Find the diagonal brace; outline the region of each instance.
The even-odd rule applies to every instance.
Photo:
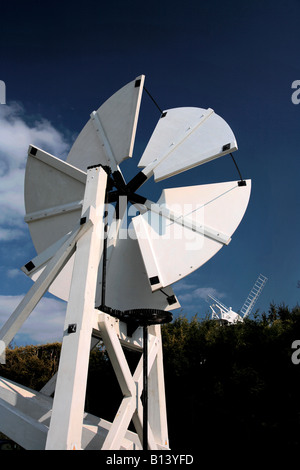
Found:
[[[101,335],[108,352],[113,367],[124,397],[119,408],[108,434],[102,447],[102,450],[109,450],[121,448],[119,447],[132,418],[140,440],[142,443],[142,406],[140,397],[142,390],[142,382],[143,362],[142,357],[140,360],[133,376],[132,376],[119,339],[113,325],[114,319],[107,314],[101,313],[99,316],[99,327],[101,331]],[[148,374],[157,356],[158,349],[157,338],[151,334],[150,339],[148,362]],[[150,426],[148,424],[148,447],[151,449],[157,449]]]
[[[92,225],[91,219],[84,224],[77,227],[73,230],[68,238],[49,262],[44,270],[9,318],[0,331],[0,338],[7,346],[12,340],[23,324],[30,315],[32,311],[71,257],[76,249],[76,244],[79,239]]]

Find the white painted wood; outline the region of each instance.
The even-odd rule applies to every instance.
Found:
[[[239,181],[233,181],[184,187],[164,189],[157,203],[171,209],[178,207],[183,215],[186,215],[197,222],[197,212],[203,213],[204,224],[215,229],[230,235],[238,226],[243,216],[250,198],[251,188],[251,180],[246,180],[246,186],[239,186]],[[202,219],[202,213],[200,219]]]
[[[117,165],[132,155],[143,88],[144,78],[142,75],[126,85],[109,98],[96,112],[101,122],[101,127],[105,135],[105,141],[108,143]],[[107,154],[105,150],[105,142],[101,143],[91,119],[89,119],[74,143],[67,158],[68,162],[85,171],[88,166],[98,164],[108,165]],[[139,80],[139,86],[135,85]]]
[[[180,214],[153,203],[147,200],[145,204],[149,211],[144,217],[134,218],[132,222],[138,239],[139,246],[141,250],[147,269],[148,278],[158,277],[159,281],[152,286],[152,290],[156,291],[166,286],[163,282],[163,274],[160,268],[161,264],[158,258],[159,253],[155,252],[154,244],[152,241],[152,237],[157,239],[161,236],[171,240],[173,239],[178,240],[179,236],[187,242],[185,238],[184,233],[194,232],[223,244],[229,244],[231,238],[220,231],[207,226],[201,221],[194,220],[189,216],[184,216]],[[182,228],[181,232],[175,229],[174,233],[166,233],[166,229],[161,228],[168,224],[177,224]],[[149,226],[151,226],[151,238],[149,236]]]
[[[41,274],[38,280],[31,288],[24,297],[20,303],[1,329],[0,334],[0,339],[7,345],[11,342],[15,335],[19,330],[46,291],[67,262],[74,252],[76,243],[84,232],[90,228],[89,222],[86,226],[82,225],[75,229],[53,257]]]
[[[52,217],[56,215],[65,214],[69,212],[78,211],[82,209],[82,201],[75,201],[75,202],[64,204],[50,208],[29,213],[24,217],[24,221],[28,223],[29,222],[37,220],[46,218],[47,217]]]
[[[223,245],[223,240],[212,238],[204,231],[193,231],[188,227],[182,226],[157,213],[151,214],[151,220],[149,220],[149,212],[133,218],[133,225],[138,237],[138,242],[143,258],[148,277],[158,276],[160,282],[151,286],[153,292],[163,286],[168,286],[181,279],[200,267],[219,251]],[[247,186],[238,186],[238,182],[232,182],[168,189],[164,190],[158,202],[171,211],[188,218],[199,227],[209,227],[221,234],[231,237],[242,219],[248,204],[251,188],[251,181],[247,180]],[[150,256],[149,244],[155,260]],[[155,265],[157,265],[157,271],[155,274]]]
[[[153,277],[157,276],[159,280],[162,279],[158,260],[152,243],[148,236],[148,224],[146,220],[142,217],[137,219],[133,219],[133,224],[138,240],[139,246],[141,250],[144,260],[147,260],[147,270],[148,280]],[[155,284],[156,290],[161,289],[164,285],[160,282]]]
[[[47,427],[23,413],[17,410],[15,405],[11,405],[6,403],[0,399],[0,421],[1,423],[0,428],[3,433],[24,448],[28,450],[45,450],[45,445],[47,433]]]
[[[143,261],[142,256],[137,239],[130,238],[134,236],[133,228],[132,227],[130,233],[126,234],[127,238],[117,240],[116,245],[112,251],[109,263],[109,267],[107,274],[106,304],[111,307],[116,309],[125,310],[137,308],[154,308],[164,310],[172,310],[181,306],[178,301],[172,305],[168,304],[166,295],[159,291],[153,293],[149,285],[148,276]],[[99,281],[96,300],[97,305],[101,305],[101,277],[102,267],[100,262],[99,275]],[[169,295],[174,295],[173,289],[170,287],[165,292]]]
[[[148,448],[153,450],[166,447],[167,438],[162,441],[158,426],[161,421],[161,415],[163,415],[167,412],[161,408],[164,398],[156,393],[165,393],[164,388],[157,390],[153,384],[161,381],[161,377],[155,376],[158,372],[156,365],[158,357],[162,354],[162,345],[160,341],[160,326],[156,327],[149,327],[148,366],[148,402],[149,406],[148,429]],[[143,440],[143,406],[140,398],[143,390],[143,356],[142,356],[134,373],[133,377],[136,387],[137,395],[138,399],[136,400],[137,406],[136,410],[132,418],[135,428],[140,438],[141,443]],[[162,379],[164,382],[164,378],[162,375]],[[154,409],[150,409],[153,405]]]
[[[101,335],[108,353],[117,378],[121,389],[124,396],[133,396],[135,393],[135,389],[131,373],[119,340],[115,331],[114,326],[114,319],[108,315],[101,313],[98,317],[99,326],[101,333]]]
[[[57,378],[57,373],[55,373],[48,382],[44,385],[40,391],[40,393],[50,397],[55,391],[56,382]]]
[[[28,159],[34,158],[39,161],[42,162],[52,168],[63,173],[71,178],[76,180],[84,185],[86,182],[86,172],[67,162],[61,159],[56,157],[45,151],[35,146],[30,145],[28,151]],[[34,149],[34,151],[31,150]]]
[[[233,151],[237,150],[237,144],[233,132],[227,123],[211,109],[207,109],[188,107],[190,108],[176,108],[167,110],[165,117],[161,117],[157,124],[139,163],[138,167],[145,167],[144,173],[149,175],[154,172],[155,180],[158,181],[214,159]],[[228,149],[223,149],[223,145],[230,144]],[[150,170],[147,169],[148,165]]]
[[[75,255],[73,254],[70,258],[68,262],[61,271],[51,284],[48,290],[50,293],[67,302],[69,298],[70,293],[70,289],[72,277]],[[44,265],[40,270],[35,271],[31,277],[32,280],[36,282],[45,267]]]
[[[81,206],[78,202],[83,199],[86,177],[86,172],[79,169],[39,149],[35,155],[31,155],[30,149],[26,168],[25,185],[26,218],[34,245],[38,254],[44,253],[70,232],[81,217]],[[115,237],[110,243],[108,254],[107,304],[118,309],[126,309],[144,307],[172,310],[180,307],[179,301],[169,306],[166,295],[160,292],[153,294],[149,286],[137,241],[129,239],[132,234],[126,230],[125,239],[120,239],[118,235],[122,222],[115,222]],[[127,149],[131,155],[136,127],[144,78],[142,75],[140,86],[135,88],[135,80],[127,85],[110,100],[100,107],[96,114],[101,117],[101,122],[106,123],[107,116],[111,112],[108,135],[114,136],[116,132],[124,145],[122,156],[126,155]],[[70,153],[70,163],[74,163],[71,156],[77,155],[75,162],[82,168],[86,169],[86,162],[82,163],[85,157],[89,159],[89,152],[93,150],[94,135],[96,137],[95,160],[88,160],[88,164],[99,163],[107,164],[106,159],[98,159],[100,138],[96,135],[94,127],[91,123],[92,129],[82,131],[82,135],[77,140],[78,145]],[[49,288],[49,292],[65,301],[69,299],[74,261],[73,255]],[[99,280],[97,289],[96,304],[101,305],[101,288],[102,262],[99,266]],[[36,282],[47,261],[43,267],[39,262],[40,269],[36,269],[30,273],[30,277]],[[127,130],[119,134],[119,127],[124,125]],[[175,295],[169,287],[168,296]],[[112,147],[115,156],[117,147]],[[121,266],[119,259],[125,259]],[[106,143],[111,146],[111,139]],[[117,119],[114,125],[113,117]]]
[[[93,113],[72,147],[67,163],[39,149],[30,147],[26,169],[25,190],[26,219],[38,254],[34,259],[35,268],[29,272],[23,267],[36,283],[2,330],[6,342],[17,330],[47,289],[68,301],[63,342],[58,374],[43,388],[43,393],[30,394],[28,390],[10,390],[0,380],[0,418],[6,419],[9,426],[18,426],[23,433],[32,433],[35,446],[49,450],[100,448],[107,450],[141,448],[143,426],[141,396],[143,383],[141,359],[132,376],[122,346],[139,350],[143,347],[142,329],[138,328],[129,338],[126,324],[95,309],[101,303],[103,239],[103,214],[107,175],[101,167],[86,169],[92,165],[109,165],[113,171],[119,170],[119,164],[132,155],[144,79],[142,75],[118,91]],[[174,295],[170,285],[201,266],[225,244],[229,242],[246,209],[250,194],[250,180],[246,187],[239,187],[236,182],[164,190],[157,204],[162,206],[149,207],[151,201],[147,201],[147,212],[133,218],[132,226],[123,232],[121,220],[115,220],[115,231],[110,227],[108,244],[106,305],[119,310],[146,308],[171,310],[179,306],[179,302],[169,305],[167,297]],[[170,109],[159,121],[140,162],[148,179],[153,173],[157,181],[224,155],[237,149],[235,138],[228,124],[210,109],[190,108]],[[123,397],[112,424],[84,412],[89,353],[100,334],[107,348]],[[149,328],[148,362],[149,398],[148,449],[155,450],[169,447],[164,384],[161,331],[159,325]],[[85,215],[88,222],[78,230],[79,219]],[[131,418],[138,434],[127,431]],[[36,402],[44,397],[47,406],[42,410]],[[10,400],[16,400],[20,406],[12,407]],[[74,333],[67,329],[71,324],[76,326]],[[55,391],[53,403],[48,396]],[[122,219],[126,214],[122,207]],[[153,219],[147,220],[150,212]],[[28,447],[33,447],[28,438]]]
[[[10,380],[0,377],[0,431],[27,450],[44,450],[51,416],[51,411],[53,404],[53,399],[33,390],[18,384]],[[109,431],[111,429],[112,423],[92,415],[88,413],[84,413],[84,419],[82,431],[82,448],[86,450],[100,450]],[[127,430],[121,444],[121,450],[130,449],[141,449],[141,445],[137,434]]]
[[[21,270],[28,276],[32,278],[33,275],[38,272],[40,273],[41,268],[44,268],[45,266],[53,257],[57,252],[70,236],[72,232],[69,232],[59,240],[48,248],[30,260],[35,267],[28,270],[26,266],[28,263],[21,267]],[[35,279],[39,278],[37,276]]]
[[[114,327],[121,344],[123,348],[129,349],[140,352],[142,349],[142,338],[141,327],[137,328],[133,333],[131,332],[132,337],[127,334],[128,330],[127,324],[121,321],[117,320],[115,321]]]
[[[149,415],[148,436],[149,440],[148,445],[150,449],[165,448],[169,448],[167,419],[165,395],[162,346],[161,335],[161,329],[159,325],[149,327],[148,367],[149,383]],[[135,394],[134,401],[136,405],[136,409],[132,417],[133,422],[142,443],[142,436],[143,422],[142,411],[143,407],[140,398],[143,388],[143,357],[141,357],[133,376]],[[117,353],[115,348],[112,352],[110,349],[110,359]],[[118,357],[122,357],[123,352],[118,351]],[[107,441],[107,449],[117,448],[119,447],[110,447]],[[106,340],[105,345],[110,344]],[[108,319],[107,325],[110,323]],[[116,445],[116,440],[113,444]],[[130,377],[128,373],[129,381]]]
[[[86,173],[59,159],[38,149],[36,155],[29,153],[26,166],[24,196],[25,200],[26,218],[33,243],[38,254],[53,244],[66,234],[71,231],[80,218],[81,212],[81,206],[78,202],[83,199],[86,179]],[[30,219],[30,214],[40,215],[44,212],[47,216]],[[70,210],[63,211],[63,205],[68,209],[74,205],[71,212]],[[59,210],[55,210],[58,206]]]
[[[113,367],[124,397],[117,412],[111,428],[107,436],[103,445],[102,450],[116,450],[120,449],[121,443],[131,419],[132,418],[141,442],[142,440],[142,407],[140,397],[142,392],[143,370],[143,362],[141,358],[133,376],[132,376],[115,330],[112,318],[108,315],[101,313],[99,316],[99,325],[103,341],[106,347]],[[159,350],[157,338],[150,334],[150,342],[148,356],[148,373],[150,372]],[[150,425],[149,426],[148,447],[153,450],[157,449],[157,444],[154,439]]]
[[[82,438],[83,446],[82,446],[84,450],[101,450],[106,437],[113,424],[105,420],[89,414],[85,414],[83,429],[83,436]],[[138,437],[136,433],[127,430],[121,444],[120,450],[142,450],[141,445]]]
[[[181,214],[168,209],[162,205],[156,204],[148,200],[144,203],[147,209],[154,213],[166,218],[173,222],[189,229],[195,232],[197,232],[219,242],[227,245],[231,240],[229,236],[223,233],[219,230],[216,230],[204,224],[205,223],[200,224],[191,217],[190,214],[186,215]],[[197,207],[193,208],[193,211],[197,210]]]
[[[127,230],[127,221],[125,221],[126,229],[124,229],[124,220],[127,215],[127,200],[124,205],[121,198],[120,210],[121,220],[117,221],[114,220],[109,229],[107,259],[106,304],[114,309],[125,310],[136,308],[156,308],[162,310],[171,310],[181,307],[171,287],[165,290],[165,294],[159,291],[153,293],[149,285],[141,254],[136,237],[132,227]],[[96,298],[96,305],[101,305],[102,279],[102,261],[99,268],[98,284]],[[123,328],[122,333],[123,340],[132,344],[134,343],[127,336]],[[174,304],[170,305],[167,300],[167,296],[173,296],[176,300]]]
[[[160,324],[149,327],[149,333],[156,336],[156,345],[157,353],[151,369],[149,372],[148,390],[149,404],[149,424],[153,434],[153,438],[158,445],[168,449],[169,447],[167,416],[164,374],[162,341]]]
[[[40,391],[40,393],[50,397],[53,393],[54,395],[56,385],[57,377],[57,373],[55,373],[48,382],[44,385]],[[99,343],[99,339],[97,338],[92,337],[91,344],[91,350]]]
[[[106,438],[101,450],[119,450],[121,442],[130,423],[133,413],[136,407],[134,397],[130,396],[128,397],[124,397],[119,408],[110,430]]]
[[[136,410],[132,418],[133,423],[142,443],[143,437],[142,433],[143,427],[143,407],[140,396],[143,390],[143,354],[134,373],[133,377],[136,387],[136,391],[138,399],[136,401]],[[153,379],[153,375],[157,372],[152,370],[159,354],[162,354],[162,346],[159,340],[159,334],[157,337],[157,330],[152,327],[149,327],[150,334],[148,336],[149,343],[148,350],[148,386],[150,390],[150,394],[154,392],[152,384],[150,389],[149,385]],[[152,431],[152,427],[151,412],[150,414],[150,420],[148,417],[148,449],[153,450],[166,447],[162,444],[160,439],[156,440]],[[156,398],[160,404],[162,399],[156,395]],[[149,389],[148,391],[148,404],[152,400],[149,396]],[[158,410],[156,407],[156,411],[160,414],[164,412],[163,410]],[[164,390],[160,390],[160,392],[164,392]]]
[[[65,322],[65,332],[63,340],[59,367],[50,426],[47,439],[46,450],[56,450],[81,449],[82,428],[88,366],[92,331],[97,312],[94,308],[97,276],[98,267],[103,247],[103,214],[107,175],[102,168],[98,167],[88,170],[82,214],[92,205],[96,210],[96,219],[93,226],[77,244],[70,295]],[[67,334],[69,324],[76,324],[76,332]]]
[[[117,161],[109,141],[105,133],[99,114],[95,111],[94,110],[92,114],[91,112],[91,120],[104,151],[106,159],[108,165],[111,169],[113,171],[120,171],[118,166]]]
[[[146,308],[155,308],[168,311],[181,307],[177,298],[175,304],[169,305],[166,297],[175,295],[172,286],[164,289],[165,294],[159,291],[152,293],[148,283],[148,277],[144,266],[143,261],[137,240],[131,239],[129,234],[127,239],[119,239],[115,240],[115,245],[112,249],[108,261],[107,284],[106,293],[107,305],[117,309]],[[71,284],[74,261],[74,254],[47,290],[65,301],[68,301]],[[54,250],[55,245],[31,260],[38,267],[29,273],[24,266],[22,270],[36,282],[47,263],[47,258],[51,255]],[[96,306],[101,305],[102,279],[102,262],[100,262],[98,276],[96,300]],[[131,339],[127,338],[126,330],[123,328],[119,331],[124,341],[131,343]],[[119,261],[119,256],[124,260],[122,265]]]
[[[11,439],[26,449],[31,450],[44,450],[48,428],[47,425],[47,416],[51,406],[52,400],[47,397],[43,397],[32,390],[7,379],[0,377],[0,430]]]

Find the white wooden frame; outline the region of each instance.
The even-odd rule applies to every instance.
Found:
[[[0,331],[0,339],[8,345],[70,258],[75,252],[75,259],[70,293],[65,320],[64,334],[58,373],[42,389],[43,396],[50,396],[55,391],[49,428],[45,439],[46,428],[33,418],[24,416],[19,420],[19,411],[0,398],[0,415],[4,413],[6,421],[6,427],[12,430],[11,438],[17,441],[22,433],[32,429],[33,435],[30,441],[30,448],[34,448],[34,442],[40,447],[44,441],[46,450],[67,450],[84,448],[83,430],[87,427],[84,423],[84,407],[90,350],[101,337],[107,350],[124,397],[112,424],[108,426],[108,432],[101,448],[103,450],[116,450],[124,448],[124,442],[128,442],[128,435],[134,435],[127,430],[132,419],[138,435],[132,441],[135,448],[141,448],[143,426],[141,396],[143,385],[143,360],[142,356],[134,374],[131,374],[122,346],[132,346],[130,337],[123,337],[127,327],[114,318],[96,309],[94,304],[99,262],[101,258],[103,247],[103,217],[107,175],[101,166],[88,169],[80,223],[66,236],[46,253],[38,255],[37,262],[45,267],[32,287]],[[149,404],[148,449],[169,449],[167,426],[160,326],[149,326],[148,367]],[[134,335],[133,348],[143,350],[142,328],[138,328]],[[19,429],[13,428],[18,420]],[[96,333],[97,338],[92,337]]]
[[[109,432],[103,445],[102,450],[109,450],[120,449],[121,443],[132,419],[141,443],[143,430],[142,413],[143,408],[140,397],[143,390],[143,357],[141,356],[137,367],[132,377],[120,340],[114,327],[114,323],[109,315],[101,313],[98,320],[102,338],[109,355],[110,359],[123,394],[123,399],[117,412]],[[148,430],[148,450],[169,449],[165,401],[165,394],[162,361],[162,347],[160,330],[160,326],[151,326],[149,330],[148,361],[148,371],[150,396],[149,405],[151,412],[149,417]]]

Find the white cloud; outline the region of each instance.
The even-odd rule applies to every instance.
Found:
[[[13,279],[11,278],[15,278],[20,275],[23,274],[21,270],[16,268],[10,268],[12,269],[7,269],[6,272],[7,277]]]
[[[13,228],[5,227],[5,228],[0,226],[0,241],[9,241],[15,239],[21,238],[23,236],[23,232],[21,228]]]
[[[19,331],[13,340],[19,345],[23,345],[25,340],[26,344],[43,344],[62,340],[65,314],[66,308],[66,303],[53,298],[43,297],[33,311],[29,317],[24,323]],[[23,298],[23,295],[11,296],[13,295],[0,295],[0,329],[3,326]]]
[[[186,279],[185,279],[172,286],[181,305],[188,305],[191,307],[195,308],[199,307],[200,302],[203,303],[203,301],[209,302],[208,296],[212,296],[218,299],[226,298],[226,294],[219,292],[216,288],[212,287],[199,287],[198,288],[199,284],[194,282],[190,282]]]
[[[0,224],[2,227],[0,233],[0,240],[8,240],[17,239],[21,237],[25,226],[23,220],[25,214],[24,201],[24,178],[28,147],[32,144],[42,148],[52,154],[60,158],[65,158],[69,148],[69,144],[61,133],[56,130],[48,120],[41,118],[37,119],[30,124],[27,122],[32,121],[32,116],[27,116],[23,107],[16,103],[11,103],[13,104],[0,106]]]
[[[212,296],[216,298],[223,298],[225,295],[222,293],[218,292],[216,288],[210,287],[202,287],[194,289],[192,291],[187,293],[181,294],[178,295],[179,300],[182,302],[193,302],[199,300],[207,300],[208,296]]]
[[[197,284],[190,282],[186,279],[185,279],[176,283],[173,287],[174,289],[182,291],[183,290],[188,290],[195,289],[197,286]]]

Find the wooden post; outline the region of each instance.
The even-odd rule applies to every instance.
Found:
[[[90,207],[95,209],[93,213],[93,226],[77,243],[70,294],[66,315],[64,334],[50,425],[46,445],[46,450],[64,450],[81,449],[81,440],[85,398],[91,339],[93,323],[98,313],[95,309],[95,297],[99,264],[103,248],[103,215],[107,176],[102,167],[98,166],[87,170],[87,180],[83,204],[82,215]]]

